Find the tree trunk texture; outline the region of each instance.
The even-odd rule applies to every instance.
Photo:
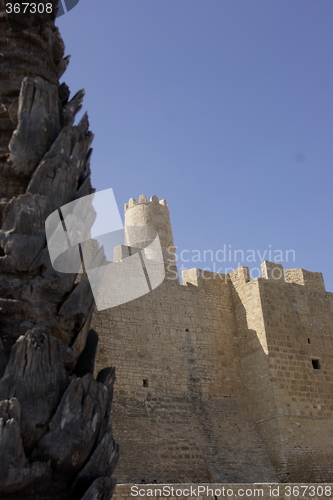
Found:
[[[79,281],[76,274],[59,273],[52,268],[46,243],[45,218],[63,205],[92,193],[89,161],[93,136],[86,115],[74,126],[75,115],[81,108],[84,92],[80,91],[69,101],[69,88],[58,81],[68,65],[68,58],[64,58],[64,44],[54,23],[54,13],[45,19],[34,16],[8,16],[5,11],[5,0],[0,0],[0,234],[0,499],[31,500],[110,500],[115,483],[111,476],[118,459],[118,446],[114,441],[109,421],[115,372],[113,368],[105,368],[93,379],[94,359],[98,336],[89,326],[95,305],[89,283],[84,274]],[[58,0],[51,0],[54,7]]]

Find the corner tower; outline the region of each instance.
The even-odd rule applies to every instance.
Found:
[[[132,197],[125,206],[125,245],[129,247],[140,248],[146,247],[153,242],[158,234],[160,240],[166,272],[166,279],[179,283],[178,272],[174,255],[175,251],[169,209],[166,200],[159,200],[157,196],[153,195],[148,202],[145,195],[140,195],[138,202]]]

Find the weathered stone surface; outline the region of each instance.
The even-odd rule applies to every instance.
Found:
[[[13,347],[4,375],[0,381],[0,401],[6,399],[17,398],[21,406],[21,434],[25,448],[29,453],[38,441],[46,431],[51,418],[66,388],[67,378],[60,341],[37,331],[32,331],[21,337]]]
[[[103,384],[107,388],[108,394],[108,398],[106,407],[105,412],[104,419],[102,422],[99,434],[97,439],[96,444],[100,443],[109,425],[111,410],[112,403],[114,390],[114,384],[116,376],[115,375],[115,368],[113,367],[103,368],[98,374],[97,377],[97,381]]]
[[[28,271],[31,263],[35,261],[38,255],[45,246],[46,242],[45,231],[45,219],[51,212],[49,201],[46,197],[37,195],[25,194],[12,199],[8,204],[3,215],[3,226],[0,232],[0,245],[3,250],[4,254],[0,261],[0,273],[10,273],[14,268],[16,273]]]
[[[23,445],[20,434],[20,405],[17,399],[13,398],[9,400],[2,400],[0,404],[0,496],[19,491],[30,486],[34,481],[49,480],[51,476],[50,464],[37,462],[29,464],[24,452]]]
[[[100,381],[93,380],[94,353],[89,358],[89,343],[85,350],[94,304],[89,282],[85,276],[78,277],[75,272],[58,272],[52,267],[46,243],[45,220],[53,211],[81,197],[93,193],[90,178],[91,134],[87,114],[74,126],[75,116],[81,108],[84,91],[80,91],[70,100],[70,92],[66,84],[59,85],[58,79],[67,67],[70,57],[64,57],[64,45],[54,22],[55,13],[48,19],[38,16],[6,16],[5,1],[0,0],[0,55],[1,69],[0,94],[0,500],[74,500],[71,488],[78,473],[90,462],[91,472],[81,484],[78,498],[110,500],[115,480],[105,476],[114,466],[117,456],[110,429],[107,430],[115,371],[110,369]],[[93,452],[107,442],[113,445],[108,452],[100,450],[104,460],[96,459]],[[101,249],[96,249],[95,263],[105,262],[105,257]],[[81,218],[94,217],[93,211],[87,207]],[[94,351],[98,337],[92,334]],[[56,7],[58,0],[48,0]]]
[[[58,313],[59,321],[62,329],[66,331],[78,331],[83,327],[86,318],[89,313],[93,303],[93,298],[90,284],[86,275],[84,275],[80,282],[75,287],[69,296],[64,302],[60,308]]]
[[[104,436],[87,463],[77,477],[73,486],[73,495],[79,497],[101,474],[101,473],[107,477],[110,477],[117,463],[119,455],[119,448],[113,439],[111,426],[110,426]]]
[[[84,350],[82,352],[79,357],[75,367],[74,374],[78,377],[82,377],[88,373],[93,374],[98,342],[98,335],[95,330],[91,329],[88,334]]]
[[[94,303],[91,307],[89,314],[84,324],[80,330],[71,342],[71,348],[74,353],[76,357],[77,360],[83,351],[84,350],[86,341],[89,333],[91,320],[93,315],[94,307]]]
[[[60,129],[58,98],[58,90],[57,85],[53,85],[38,77],[34,79],[28,77],[23,80],[20,94],[18,110],[18,125],[9,144],[10,156],[9,163],[9,167],[14,175],[30,176],[59,133]]]
[[[109,500],[111,497],[115,487],[116,481],[108,477],[104,477],[102,478],[96,479],[84,496],[83,495],[82,500]]]
[[[28,192],[47,196],[51,206],[51,211],[68,203],[75,198],[79,180],[82,171],[88,154],[93,136],[88,132],[87,128],[68,126],[61,131],[50,150],[45,156],[35,171],[27,188]],[[89,125],[84,121],[85,127]]]
[[[0,378],[2,377],[5,371],[8,361],[8,359],[5,353],[5,350],[3,346],[2,340],[0,338]]]
[[[62,110],[61,119],[61,124],[63,128],[67,125],[73,125],[75,118],[76,114],[82,109],[82,104],[85,92],[81,90],[68,102],[64,103]]]
[[[2,400],[0,403],[0,433],[1,445],[0,449],[1,459],[1,463],[4,468],[5,463],[9,467],[23,467],[27,464],[27,460],[25,456],[23,445],[20,434],[21,408],[17,398],[12,398],[9,400]]]
[[[87,374],[83,378],[73,379],[66,391],[49,425],[49,430],[38,443],[33,455],[34,459],[45,460],[52,458],[52,468],[70,477],[81,468],[88,458],[95,444],[105,413],[108,395],[106,387],[94,380],[92,374]]]
[[[249,269],[243,266],[226,274],[190,268],[182,273],[183,286],[178,284],[177,276],[167,272],[163,283],[148,294],[108,310],[95,312],[92,325],[101,334],[96,370],[117,359],[117,381],[112,416],[116,437],[121,447],[122,457],[115,473],[120,483],[150,482],[156,479],[159,483],[174,482],[269,482],[273,481],[330,482],[333,478],[333,370],[332,361],[333,339],[333,294],[325,291],[322,274],[301,269],[283,270],[281,263],[265,262],[262,267],[264,277],[251,280]],[[173,245],[172,230],[166,205],[154,197],[148,203],[146,197],[140,196],[137,203],[132,197],[125,206],[125,222],[126,246],[119,248],[119,254],[126,258],[145,245],[143,226],[154,227],[171,250],[165,257],[171,258]],[[218,254],[222,261],[228,251],[219,250]],[[195,250],[192,254],[193,262],[199,257]],[[185,259],[192,256],[185,252]]]

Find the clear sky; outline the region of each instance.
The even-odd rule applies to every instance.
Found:
[[[277,260],[287,268],[299,267],[323,273],[327,290],[333,292],[333,254],[332,216],[333,200],[333,0],[81,0],[74,9],[57,20],[71,63],[63,78],[74,94],[81,88],[87,89],[83,109],[88,111],[92,130],[95,134],[92,168],[93,184],[97,190],[113,188],[121,213],[124,202],[143,194],[165,198],[169,205],[180,266],[206,268],[222,271],[243,265],[258,269],[261,260]],[[252,277],[259,273],[253,269]]]

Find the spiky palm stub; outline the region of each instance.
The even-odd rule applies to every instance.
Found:
[[[0,0],[0,222],[0,499],[30,500],[110,500],[115,481],[110,477],[118,458],[118,447],[114,442],[109,421],[115,370],[106,368],[93,379],[93,361],[97,335],[89,327],[95,303],[86,276],[78,282],[76,275],[59,273],[52,268],[46,244],[45,221],[49,214],[63,205],[93,192],[90,180],[90,146],[93,138],[86,114],[78,125],[74,125],[75,116],[81,107],[83,91],[70,100],[67,85],[57,83],[69,63],[64,56],[64,45],[54,22],[54,13],[47,19],[30,16],[8,17],[4,0]],[[98,254],[97,259],[103,261],[104,255]],[[57,0],[51,0],[55,8]]]

